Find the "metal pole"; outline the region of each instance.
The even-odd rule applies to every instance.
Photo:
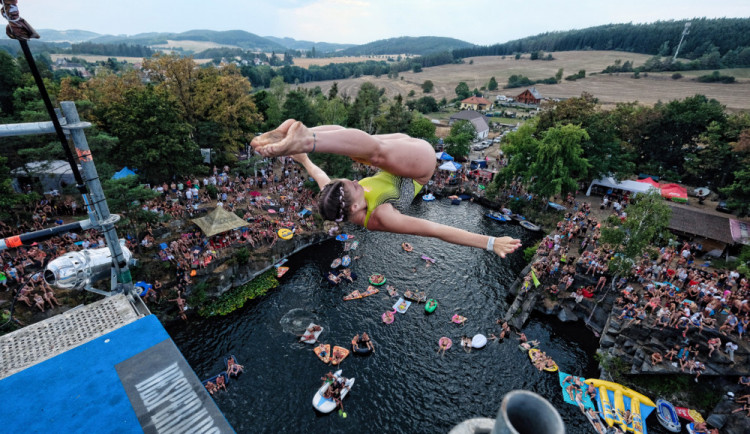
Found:
[[[55,133],[55,128],[52,122],[23,123],[0,125],[0,137],[6,137],[27,135],[46,134]]]
[[[118,281],[124,288],[127,293],[131,293],[133,288],[132,279],[128,266],[128,262],[123,253],[114,225],[120,218],[116,215],[111,215],[106,201],[86,137],[82,129],[89,126],[89,123],[81,122],[74,103],[70,101],[61,102],[62,109],[68,124],[65,129],[69,130],[78,155],[81,166],[91,198],[90,206],[96,214],[96,221],[100,226],[112,255],[114,266]]]

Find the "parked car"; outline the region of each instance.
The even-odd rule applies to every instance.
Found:
[[[724,199],[717,204],[716,209],[718,211],[726,213],[730,213],[733,211],[729,208],[728,207],[727,203]]]

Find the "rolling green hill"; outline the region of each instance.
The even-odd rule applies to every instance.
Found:
[[[428,36],[422,37],[399,37],[375,41],[370,43],[349,48],[340,52],[341,55],[359,56],[364,55],[403,54],[423,55],[433,53],[449,51],[474,47],[474,44],[452,38]]]
[[[68,42],[72,43],[83,42],[102,36],[100,34],[88,31],[74,29],[61,31],[52,29],[39,29],[38,32],[41,36],[41,40],[47,42]]]
[[[146,45],[151,46],[155,45],[166,44],[168,40],[212,42],[218,44],[234,46],[247,50],[274,51],[281,52],[285,51],[285,47],[279,44],[254,34],[241,30],[223,31],[201,30],[192,30],[180,33],[145,33],[129,36],[113,36],[109,35],[96,38],[89,42],[96,43],[121,44],[119,43]]]
[[[270,36],[265,36],[264,38],[277,43],[289,49],[293,50],[308,51],[315,47],[316,52],[321,54],[334,52],[356,46],[355,44],[342,44],[322,42],[316,42],[300,40],[296,40],[288,37],[281,38]]]

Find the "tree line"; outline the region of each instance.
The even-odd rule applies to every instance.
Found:
[[[542,112],[537,119],[527,122],[516,132],[508,134],[505,152],[510,155],[509,162],[498,182],[521,178],[528,184],[531,191],[543,197],[561,196],[578,188],[579,183],[606,176],[624,179],[641,173],[659,177],[666,181],[681,182],[697,186],[705,186],[726,196],[731,206],[747,214],[750,210],[750,115],[746,113],[727,113],[719,102],[700,95],[647,107],[632,103],[620,103],[613,109],[603,109],[591,95],[584,94],[580,97],[565,100]]]

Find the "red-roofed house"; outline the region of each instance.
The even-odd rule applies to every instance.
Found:
[[[541,94],[533,87],[531,87],[520,94],[516,97],[516,101],[526,104],[533,104],[538,105],[542,98]]]
[[[489,108],[491,102],[484,98],[480,97],[473,96],[468,98],[461,101],[460,109],[483,110]]]

